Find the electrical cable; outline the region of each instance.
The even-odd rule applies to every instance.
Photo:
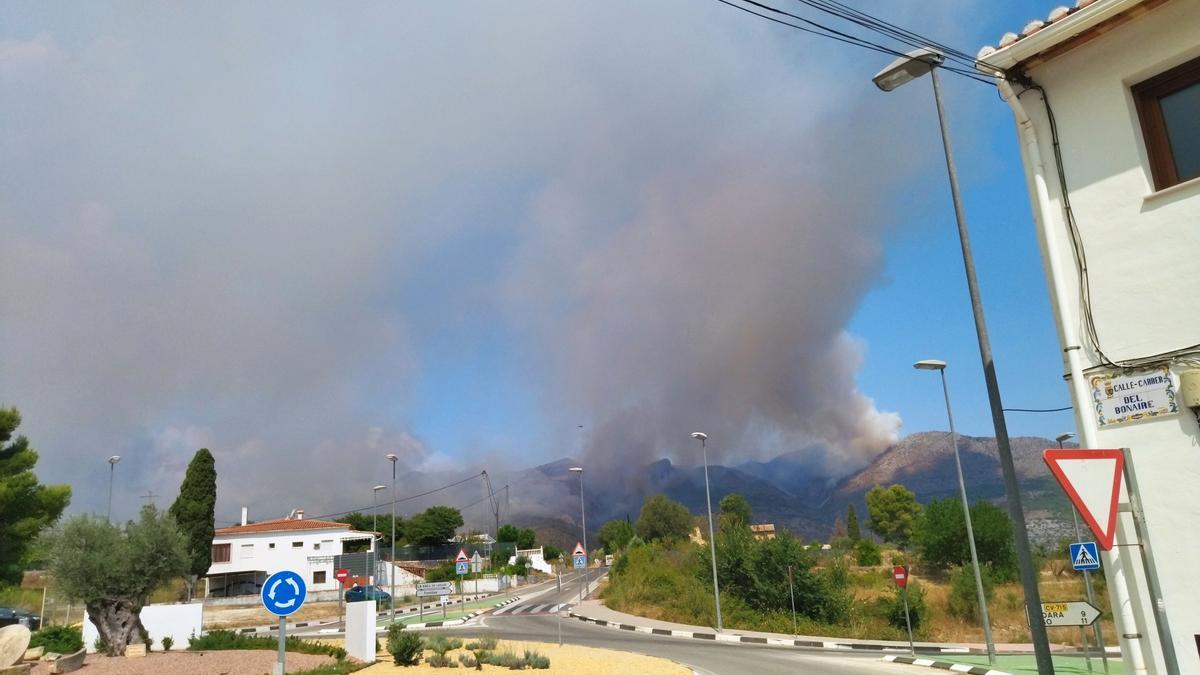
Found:
[[[355,512],[378,507],[387,507],[395,503],[399,503],[430,495],[482,477],[482,471],[463,479],[423,492],[399,498],[392,501],[383,502],[373,505],[358,507],[344,511],[315,516],[316,519],[326,518],[340,516]]]
[[[757,17],[807,33],[870,50],[898,57],[904,57],[906,53],[836,29],[775,7],[753,0],[740,0],[745,4],[794,19],[807,25],[803,26],[758,12],[729,0],[715,0],[721,3]],[[972,58],[965,63],[972,68],[966,68],[959,65],[948,65],[944,63],[938,67],[944,70],[995,87],[994,81],[990,78],[983,77],[973,69],[975,62]],[[927,40],[918,42],[906,39],[902,41],[911,46],[930,46],[942,52],[942,46]],[[948,50],[955,53],[952,57],[959,61],[963,61],[956,50]],[[894,39],[899,39],[894,36],[888,35]]]
[[[1013,412],[1036,413],[1049,413],[1073,410],[1073,406],[1068,406],[1059,408],[1041,409],[1013,408],[1003,408],[1002,412]]]

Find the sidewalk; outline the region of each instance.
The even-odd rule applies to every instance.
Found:
[[[910,646],[904,641],[867,640],[847,638],[835,638],[816,636],[802,636],[754,631],[726,629],[718,634],[712,627],[693,626],[645,618],[616,611],[605,607],[601,601],[589,599],[579,605],[570,614],[578,619],[625,630],[688,638],[814,648],[853,650],[870,650],[890,652],[908,652]],[[928,642],[915,642],[917,653],[953,654],[984,653],[984,645],[973,643],[951,644]],[[997,652],[1022,653],[1032,652],[1032,643],[996,644]]]

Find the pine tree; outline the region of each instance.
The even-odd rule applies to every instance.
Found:
[[[847,528],[847,535],[852,542],[856,542],[861,538],[861,534],[857,515],[853,504],[849,504],[847,510],[846,526]]]
[[[25,436],[12,436],[22,420],[17,408],[0,408],[0,583],[19,584],[34,542],[40,532],[57,521],[70,500],[71,488],[65,485],[46,486],[39,483],[33,469],[39,457]]]
[[[216,495],[216,480],[215,461],[209,449],[203,448],[196,452],[186,471],[178,497],[168,511],[187,541],[188,573],[187,581],[189,598],[193,596],[195,579],[207,573],[211,563],[211,549],[213,537]]]

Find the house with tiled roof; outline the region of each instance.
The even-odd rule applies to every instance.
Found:
[[[1081,448],[1128,448],[1145,516],[1141,543],[1130,512],[1118,512],[1115,547],[1101,555],[1126,669],[1131,672],[1199,672],[1200,578],[1193,567],[1200,558],[1200,538],[1189,536],[1200,519],[1200,354],[1200,0],[1080,0],[1074,7],[1059,7],[978,52],[978,68],[996,76],[1002,97],[1011,109],[1063,356],[1063,376],[1073,400]],[[1154,578],[1147,576],[1137,544],[1152,544]]]
[[[249,523],[247,511],[243,508],[241,524],[215,529],[212,547],[212,562],[206,577],[206,597],[256,596],[269,575],[280,570],[292,570],[304,576],[310,594],[337,596],[340,584],[334,577],[337,563],[348,564],[343,561],[346,542],[370,541],[368,553],[374,553],[377,533],[354,531],[349,524],[332,521],[304,518],[304,510],[293,510],[289,516]],[[371,576],[368,570],[362,570],[361,577]]]

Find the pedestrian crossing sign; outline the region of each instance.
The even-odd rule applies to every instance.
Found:
[[[1101,565],[1098,558],[1097,546],[1095,542],[1080,542],[1070,544],[1070,555],[1073,568],[1078,571],[1099,569]]]
[[[587,564],[586,555],[574,555],[573,558],[573,565],[575,569],[582,569],[586,568]]]

